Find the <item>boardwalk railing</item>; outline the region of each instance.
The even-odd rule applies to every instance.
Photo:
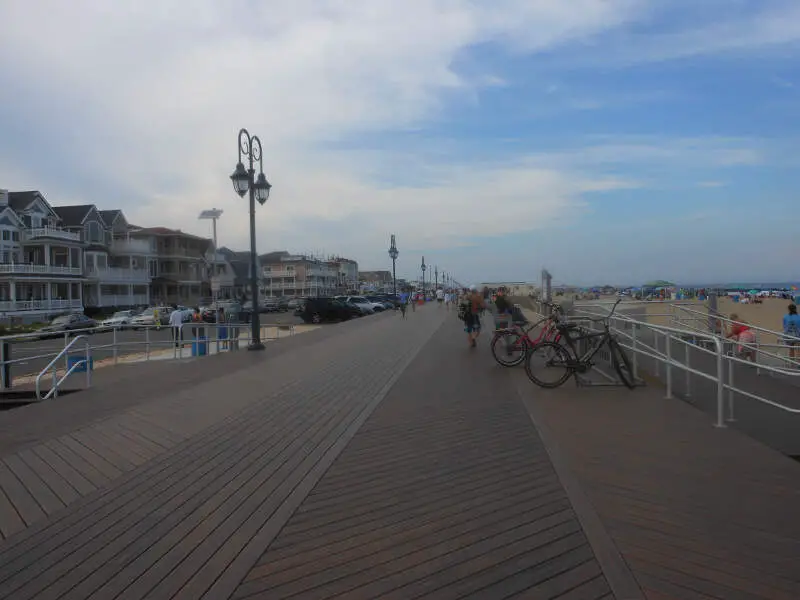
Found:
[[[686,395],[692,394],[692,375],[713,382],[716,392],[716,414],[715,427],[725,427],[727,421],[735,421],[735,399],[739,395],[791,414],[800,414],[800,408],[796,408],[736,386],[734,377],[735,365],[755,367],[753,363],[736,356],[729,341],[720,336],[696,327],[692,328],[653,324],[630,317],[624,313],[625,309],[635,309],[638,303],[630,302],[620,306],[623,311],[617,313],[609,319],[610,327],[622,346],[631,353],[634,376],[639,378],[640,363],[642,358],[652,359],[656,377],[663,378],[666,388],[666,398],[673,398],[675,370],[684,374]],[[577,303],[572,307],[570,319],[584,320],[587,327],[597,327],[596,323],[586,320],[607,317],[613,303],[594,302],[585,304]],[[781,377],[800,378],[800,371],[768,365],[759,365],[760,371]],[[714,358],[714,368],[709,371],[692,366],[691,356],[694,351]],[[540,306],[536,311],[542,316],[545,312]],[[672,311],[665,314],[672,317]],[[651,314],[647,316],[665,316]]]
[[[49,341],[43,340],[40,333],[15,335],[0,338],[0,388],[9,389],[16,383],[35,383],[35,378],[45,365],[57,375],[62,377],[71,369],[70,356],[85,353],[71,346],[76,336],[87,340],[88,349],[94,365],[102,367],[127,362],[180,359],[213,355],[219,353],[243,349],[251,342],[251,325],[242,323],[184,323],[176,333],[169,327],[146,326],[137,331],[127,328],[122,330],[115,328],[105,331],[95,329],[77,330],[62,334],[54,334]],[[260,327],[260,340],[269,341],[295,335],[297,326],[290,324],[278,324],[262,323]]]

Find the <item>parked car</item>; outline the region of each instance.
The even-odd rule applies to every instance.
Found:
[[[336,296],[334,299],[352,308],[353,316],[359,317],[374,314],[374,309],[368,304],[353,302],[348,296]]]
[[[48,339],[63,336],[64,334],[81,333],[85,332],[91,334],[97,325],[96,321],[82,314],[70,314],[60,316],[53,319],[49,325],[42,327],[39,331],[39,339]]]
[[[138,329],[158,325],[165,326],[169,324],[169,319],[170,315],[173,310],[172,307],[162,306],[160,307],[149,307],[147,308],[139,314],[131,318],[130,325],[133,329]],[[156,323],[155,312],[158,311],[158,319],[159,323]]]
[[[365,298],[371,302],[372,302],[381,306],[385,310],[390,310],[395,308],[394,304],[384,297],[376,295],[370,295]]]
[[[111,317],[104,319],[101,323],[101,327],[105,329],[116,329],[114,328],[122,329],[130,325],[133,318],[137,313],[133,310],[116,311]]]
[[[333,298],[327,297],[321,297],[317,298],[310,298],[305,301],[302,312],[299,315],[304,322],[317,324],[325,322],[349,320],[353,315],[353,311],[351,307]]]
[[[287,305],[287,310],[296,310],[301,307],[304,302],[304,298],[293,298],[288,300]]]
[[[349,302],[353,302],[357,304],[367,306],[371,308],[373,312],[380,312],[385,310],[385,306],[381,303],[373,302],[369,300],[363,296],[348,296],[347,299]]]
[[[290,300],[287,298],[283,297],[278,299],[278,311],[281,312],[287,312],[290,308],[289,304]]]

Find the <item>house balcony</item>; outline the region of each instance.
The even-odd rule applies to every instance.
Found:
[[[150,272],[146,269],[106,268],[108,269],[92,269],[88,271],[87,277],[98,280],[102,283],[108,282],[109,283],[149,283],[151,280]]]
[[[266,270],[262,270],[262,276],[266,278],[279,278],[283,277],[290,278],[296,278],[299,272],[292,270],[288,270],[284,269],[280,270],[273,270],[268,271]]]
[[[0,312],[48,311],[79,310],[83,310],[83,304],[80,299],[66,300],[44,300],[12,301],[0,301]]]
[[[77,267],[57,265],[34,264],[14,263],[5,263],[0,265],[0,274],[42,275],[56,275],[83,276],[82,267]]]
[[[132,254],[137,255],[152,255],[154,252],[149,241],[148,240],[134,239],[113,239],[110,249],[112,254],[121,255],[128,255]]]
[[[44,241],[47,239],[54,239],[73,242],[80,242],[81,238],[80,234],[60,229],[48,227],[42,227],[40,228],[33,228],[24,231],[23,240],[31,242],[34,241]]]

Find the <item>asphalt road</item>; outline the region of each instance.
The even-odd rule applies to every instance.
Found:
[[[144,330],[119,330],[115,333],[108,331],[97,331],[89,336],[94,361],[113,358],[115,342],[118,356],[122,356],[145,352],[148,341],[151,352],[171,348],[171,332],[167,326],[158,330],[151,328],[148,332]],[[11,343],[12,378],[39,373],[65,346],[64,337],[45,340],[17,341]],[[269,313],[261,315],[261,325],[303,324],[301,319],[289,313]],[[76,355],[82,353],[83,345],[79,343],[74,346]]]

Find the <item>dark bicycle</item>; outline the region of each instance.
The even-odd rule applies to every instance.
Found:
[[[561,335],[556,328],[560,318],[561,309],[559,305],[547,304],[551,314],[528,326],[512,323],[511,327],[496,330],[490,346],[493,357],[501,366],[512,367],[523,363],[530,349],[543,342],[548,341],[559,343]],[[539,329],[541,326],[541,330],[535,338],[530,335],[532,331]]]
[[[605,347],[610,355],[610,361],[621,382],[631,390],[635,387],[633,372],[630,361],[614,335],[610,332],[609,321],[621,299],[614,304],[608,316],[597,319],[587,319],[592,322],[602,323],[604,331],[598,332],[590,331],[575,323],[558,323],[557,328],[562,337],[559,343],[544,341],[529,349],[525,366],[526,373],[532,382],[543,388],[556,388],[564,384],[570,377],[589,372],[594,367],[593,358]],[[581,354],[575,344],[584,341],[588,342],[588,349]]]

